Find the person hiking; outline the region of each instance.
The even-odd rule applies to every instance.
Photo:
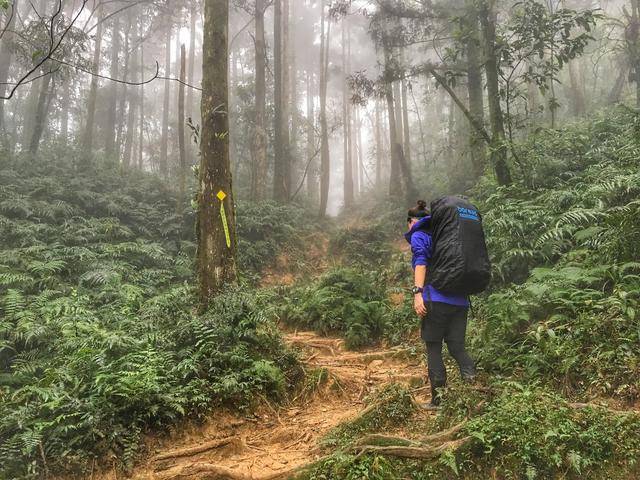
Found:
[[[447,376],[442,354],[443,341],[447,343],[448,350],[459,366],[462,378],[466,381],[473,381],[476,373],[475,364],[465,349],[465,341],[469,304],[469,298],[467,294],[446,292],[436,288],[431,284],[429,272],[433,257],[434,243],[431,227],[432,217],[427,209],[427,203],[419,199],[416,206],[410,209],[407,216],[408,230],[405,235],[407,242],[411,245],[414,276],[414,286],[412,290],[414,301],[414,309],[421,319],[421,336],[426,345],[428,374],[431,387],[431,401],[425,408],[436,409],[441,403],[442,390],[446,384]]]

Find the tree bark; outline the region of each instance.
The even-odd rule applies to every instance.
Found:
[[[179,181],[179,194],[177,208],[178,214],[182,214],[184,207],[184,201],[186,194],[186,187],[187,165],[185,138],[185,87],[184,83],[186,80],[186,52],[185,45],[182,43],[180,53],[180,82],[178,90],[178,139],[180,164]]]
[[[253,155],[250,196],[253,201],[263,201],[266,197],[267,161],[267,136],[265,124],[266,94],[266,62],[264,21],[265,5],[264,0],[256,0],[255,5],[255,99],[256,103],[255,126],[252,151]]]
[[[330,179],[330,157],[327,120],[326,111],[326,99],[327,93],[329,53],[331,23],[330,18],[325,19],[325,0],[321,0],[321,55],[320,70],[321,74],[320,83],[320,117],[321,139],[320,190],[320,206],[319,213],[321,217],[325,216],[327,207]],[[325,39],[325,23],[327,23],[326,34]]]
[[[281,202],[287,202],[290,194],[290,184],[291,174],[289,166],[289,128],[287,92],[288,66],[286,62],[286,37],[288,18],[288,0],[274,0],[274,101],[275,105],[274,128],[275,133],[274,140],[274,151],[275,155],[274,162],[274,200]]]
[[[318,202],[318,181],[317,162],[314,157],[316,156],[315,147],[315,121],[314,104],[313,81],[313,73],[307,69],[307,87],[306,91],[307,109],[307,123],[306,127],[307,143],[306,155],[308,167],[306,182],[307,182],[307,193],[309,198],[312,203]]]
[[[10,10],[5,13],[5,17],[10,15],[10,19],[1,27],[5,30],[3,40],[0,44],[0,96],[4,96],[6,92],[6,86],[4,85],[7,81],[12,58],[12,53],[10,45],[11,31],[15,22],[19,9],[19,0],[13,0]],[[7,149],[8,136],[6,131],[4,105],[5,100],[0,99],[0,134],[2,138],[1,144]]]
[[[53,75],[46,75],[40,85],[40,90],[37,103],[32,133],[29,146],[29,152],[33,155],[37,154],[42,136],[46,125],[48,106],[49,105],[48,98],[51,93],[49,89]]]
[[[144,117],[145,113],[144,108],[145,92],[143,84],[140,88],[139,107],[139,128],[138,151],[138,169],[142,169],[144,162]],[[141,25],[139,34],[140,46],[140,78],[144,79],[144,43],[142,42],[143,36],[143,29]]]
[[[384,90],[387,107],[390,159],[391,159],[389,179],[389,196],[397,196],[401,189],[400,166],[399,153],[402,147],[398,143],[398,136],[394,102],[393,89],[392,83],[389,82],[384,85]],[[385,69],[389,68],[391,59],[390,47],[384,45]]]
[[[85,155],[90,155],[93,147],[93,137],[95,118],[95,114],[97,99],[98,77],[94,75],[91,78],[89,94],[87,104],[87,117],[83,135],[82,146],[82,150]],[[97,26],[95,40],[94,52],[92,66],[92,71],[99,74],[103,32],[104,14],[103,7],[97,5]]]
[[[126,124],[126,132],[123,159],[123,164],[127,169],[132,165],[132,156],[134,140],[135,124],[135,115],[138,105],[138,92],[132,91],[129,88],[127,97],[128,103],[127,119]],[[127,56],[131,58],[131,65],[129,70],[131,71],[131,79],[135,81],[138,74],[138,55],[136,51],[129,52],[127,48]]]
[[[110,86],[110,99],[108,102],[107,119],[105,131],[105,152],[108,157],[112,157],[116,154],[115,150],[116,136],[116,106],[118,103],[118,92],[119,84],[113,81]],[[120,24],[119,15],[116,15],[113,20],[111,51],[111,57],[110,74],[111,78],[119,78],[119,72],[120,38]]]
[[[482,32],[489,108],[492,134],[491,143],[491,158],[496,177],[499,185],[508,185],[512,182],[510,169],[507,163],[507,148],[502,109],[500,103],[500,98],[498,72],[498,64],[495,45],[496,34],[495,29],[495,0],[483,0],[479,14]]]
[[[205,0],[204,12],[203,67],[202,97],[201,110],[202,117],[201,162],[199,174],[198,243],[197,262],[199,282],[199,293],[201,309],[205,309],[213,297],[228,283],[235,282],[237,277],[235,256],[236,250],[235,218],[229,150],[228,83],[228,32],[229,4],[228,0]]]
[[[484,125],[484,106],[483,89],[481,67],[481,51],[479,47],[478,22],[478,13],[474,4],[474,0],[466,0],[467,14],[465,17],[463,28],[467,31],[466,52],[467,68],[467,87],[469,102],[469,110],[476,123],[480,125]],[[486,162],[486,151],[483,139],[477,130],[471,125],[469,132],[469,145],[474,177],[479,178],[482,174],[484,170]]]
[[[376,98],[375,103],[375,126],[376,156],[375,185],[377,189],[381,187],[382,183],[382,174],[383,152],[383,142],[381,124],[379,101]]]
[[[345,209],[351,208],[354,202],[354,187],[352,157],[351,126],[351,110],[349,102],[347,79],[348,71],[347,73],[346,30],[346,18],[343,18],[342,23],[341,39],[342,49],[342,57],[343,79],[342,83],[343,103],[343,168],[344,172],[343,181],[344,205]]]
[[[169,121],[170,99],[170,92],[171,86],[169,80],[165,80],[164,85],[163,111],[162,120],[162,129],[160,151],[160,158],[159,165],[160,173],[165,177],[168,173],[168,139]],[[165,77],[170,77],[171,73],[171,48],[172,26],[168,24],[165,40]]]
[[[298,99],[298,72],[296,64],[296,56],[295,52],[297,43],[296,36],[296,0],[293,0],[290,5],[289,38],[288,42],[290,73],[290,107],[291,125],[289,145],[288,163],[289,190],[289,196],[291,198],[294,173],[296,169],[296,163],[298,159],[298,126],[299,122]]]

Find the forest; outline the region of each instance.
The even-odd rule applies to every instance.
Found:
[[[171,480],[638,479],[640,467],[640,0],[0,0],[0,480]],[[451,258],[483,267],[487,283],[455,288],[444,286],[458,272]],[[448,204],[457,227],[446,229],[442,213]]]

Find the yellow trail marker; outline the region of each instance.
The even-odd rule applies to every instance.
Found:
[[[231,248],[231,242],[228,224],[226,216],[226,210],[225,212],[224,202],[223,202],[226,197],[226,193],[221,190],[216,194],[217,198],[221,201],[220,208],[220,214],[225,234],[226,244],[228,248]]]

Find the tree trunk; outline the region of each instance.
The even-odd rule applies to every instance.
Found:
[[[180,166],[179,179],[179,193],[177,209],[178,214],[182,214],[184,207],[184,201],[186,194],[187,158],[186,157],[185,132],[185,87],[184,83],[186,80],[186,52],[185,45],[182,43],[180,53],[180,82],[178,90],[178,120],[177,124]]]
[[[320,208],[319,213],[321,217],[325,216],[327,207],[330,179],[330,157],[327,120],[326,111],[326,101],[327,91],[330,35],[331,25],[330,18],[326,18],[327,28],[326,39],[325,36],[325,0],[321,0],[321,55],[320,70],[321,74],[320,83],[320,117],[321,139],[320,190]]]
[[[384,90],[387,107],[388,124],[389,134],[389,145],[391,164],[390,163],[389,186],[389,196],[396,196],[400,194],[401,187],[400,166],[400,162],[398,154],[402,147],[398,142],[398,136],[396,119],[393,92],[393,86],[391,82],[384,84]],[[390,68],[391,55],[389,47],[384,46],[385,64],[385,69]]]
[[[496,0],[486,0],[481,3],[480,20],[482,30],[488,98],[492,134],[491,143],[491,158],[499,185],[508,185],[512,183],[511,174],[507,162],[507,149],[502,110],[500,103],[500,98],[498,74],[498,63],[495,48],[495,20],[496,16],[494,4]]]
[[[71,79],[69,78],[65,78],[62,87],[61,112],[60,133],[63,145],[67,145],[69,137],[69,120],[71,97],[70,99]]]
[[[228,30],[229,4],[228,0],[205,0],[204,14],[203,63],[201,162],[199,173],[198,243],[197,262],[199,281],[199,293],[201,309],[205,309],[213,297],[228,283],[235,282],[237,277],[235,256],[236,248],[235,216],[230,163],[229,159],[228,76]]]
[[[314,105],[313,82],[313,75],[310,70],[307,70],[307,87],[306,91],[307,109],[307,123],[306,127],[307,139],[307,145],[306,154],[308,167],[306,180],[307,184],[307,193],[310,200],[313,203],[317,202],[318,196],[317,162],[314,157],[316,156],[315,147],[315,122]]]
[[[196,27],[198,14],[197,2],[191,2],[190,21],[189,55],[188,64],[188,80],[189,85],[195,86],[195,73],[196,31]],[[194,88],[187,89],[186,106],[186,115],[190,120],[193,125],[199,121],[195,118],[197,109],[194,104]],[[190,141],[191,135],[187,135],[187,160],[190,165],[194,164],[194,153],[193,142]]]
[[[5,30],[3,40],[0,44],[0,96],[6,95],[7,91],[5,83],[6,83],[9,75],[9,70],[12,60],[11,41],[11,32],[17,16],[19,8],[19,0],[14,0],[10,8],[6,11],[5,16],[11,18],[1,27]],[[0,99],[0,135],[2,136],[0,144],[7,149],[8,141],[8,137],[6,129],[5,120],[4,104],[5,100]]]
[[[143,169],[144,139],[144,117],[145,113],[144,108],[144,99],[145,101],[144,92],[144,85],[140,86],[139,109],[139,128],[138,151],[138,169]],[[144,78],[144,55],[143,30],[141,25],[139,34],[140,46],[140,77],[142,81]]]
[[[108,101],[107,122],[105,130],[105,150],[107,157],[113,157],[115,153],[116,133],[116,106],[118,102],[118,92],[119,84],[113,81],[110,86],[110,101]],[[118,78],[119,74],[120,35],[120,18],[117,14],[113,19],[111,51],[111,57],[110,74],[111,78]]]
[[[574,116],[583,116],[585,112],[585,100],[582,89],[582,83],[578,77],[578,73],[576,70],[576,66],[577,60],[569,61],[568,67],[570,80],[571,103]]]
[[[296,63],[296,56],[295,51],[297,43],[296,36],[296,0],[293,0],[290,5],[289,38],[288,45],[289,43],[290,87],[290,101],[291,129],[288,158],[289,160],[288,174],[289,180],[289,198],[292,193],[291,191],[293,183],[293,174],[296,169],[295,165],[298,159],[298,126],[299,122],[298,99],[298,73]]]
[[[289,47],[289,21],[290,23],[289,12],[290,0],[280,0],[282,3],[282,33],[281,37],[282,43],[282,48],[281,57],[283,62],[282,67],[282,123],[281,127],[282,131],[283,150],[282,169],[282,201],[288,202],[291,194],[291,183],[292,179],[291,166],[290,122],[291,111],[290,100],[290,83]]]
[[[255,99],[256,103],[255,126],[252,151],[253,155],[250,197],[253,201],[263,201],[266,197],[267,161],[267,134],[265,126],[266,92],[266,79],[265,75],[266,63],[264,20],[265,7],[264,0],[256,0],[255,5]]]
[[[356,144],[358,173],[357,178],[358,178],[357,187],[359,193],[363,193],[365,186],[365,182],[366,174],[364,162],[364,154],[362,140],[362,123],[360,115],[361,109],[356,106],[355,113],[355,134]]]
[[[375,182],[375,186],[378,190],[382,184],[382,174],[383,152],[383,139],[382,134],[379,102],[376,98],[375,103],[375,124],[376,158]]]
[[[289,166],[289,145],[288,92],[288,65],[286,65],[286,59],[288,11],[288,0],[275,0],[274,5],[274,105],[275,109],[274,124],[275,135],[274,140],[274,200],[284,202],[289,200],[291,174]]]
[[[95,114],[97,99],[98,77],[92,74],[89,93],[87,104],[87,115],[82,142],[82,150],[85,155],[90,155],[93,147],[93,137],[95,118]],[[97,7],[97,26],[93,59],[92,68],[93,73],[98,74],[100,67],[101,50],[103,33],[104,10],[99,4]]]
[[[343,79],[342,85],[343,97],[343,164],[344,176],[343,181],[344,205],[345,209],[349,209],[354,204],[354,187],[352,159],[351,110],[349,102],[347,79],[348,72],[347,69],[346,36],[346,17],[342,21],[341,43],[342,45],[342,57]]]
[[[161,175],[167,176],[168,172],[168,139],[169,121],[170,99],[170,92],[171,86],[169,80],[165,80],[164,85],[163,111],[162,120],[162,129],[160,151],[160,159],[159,166]],[[167,28],[165,43],[165,77],[169,78],[171,74],[171,48],[172,28],[170,24]]]
[[[123,164],[127,169],[132,165],[132,156],[134,140],[135,124],[135,115],[137,108],[138,93],[134,90],[128,89],[128,93],[127,97],[128,103],[128,108],[126,126],[126,132],[123,159]],[[127,57],[131,57],[131,65],[129,70],[131,71],[131,80],[135,81],[138,74],[138,55],[136,51],[129,52],[127,48]]]
[[[37,106],[35,114],[32,134],[29,146],[29,152],[33,155],[37,154],[42,136],[45,128],[48,115],[47,114],[48,109],[47,106],[51,104],[48,101],[48,96],[52,93],[48,91],[51,83],[52,75],[46,75],[41,83]]]
[[[479,125],[484,125],[484,106],[483,89],[481,67],[481,49],[479,48],[478,23],[478,13],[474,5],[474,0],[466,0],[467,14],[464,21],[465,22],[464,29],[467,30],[466,52],[467,66],[467,86],[469,102],[469,110],[471,115]],[[484,170],[486,162],[486,151],[483,138],[476,129],[472,125],[469,131],[469,145],[474,177],[479,178],[482,174]]]
[[[629,39],[631,50],[631,65],[634,72],[634,78],[636,86],[636,107],[640,109],[640,0],[631,0],[631,4],[632,14],[631,23],[628,27],[629,35]]]

